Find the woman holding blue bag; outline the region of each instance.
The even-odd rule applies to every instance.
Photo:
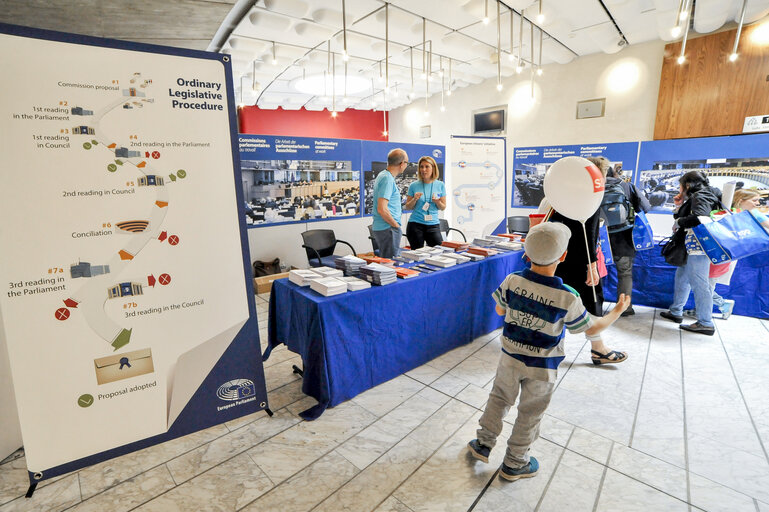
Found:
[[[710,259],[702,249],[691,229],[701,224],[700,217],[709,216],[712,211],[720,208],[720,190],[710,186],[706,175],[699,171],[689,171],[679,179],[680,192],[674,199],[677,209],[674,213],[673,239],[685,238],[687,256],[685,265],[676,268],[673,303],[668,311],[661,312],[660,316],[679,324],[683,322],[683,309],[688,299],[690,292],[694,293],[697,321],[691,324],[679,326],[684,330],[705,335],[712,336],[715,330],[712,318],[712,295],[709,280]]]

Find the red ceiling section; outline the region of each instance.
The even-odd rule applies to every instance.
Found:
[[[387,114],[379,111],[347,109],[339,113],[335,119],[328,110],[318,111],[309,111],[303,107],[298,110],[284,110],[280,107],[275,110],[264,109],[254,106],[244,106],[239,109],[239,133],[280,136],[309,137],[318,137],[388,141],[388,136],[383,134]]]

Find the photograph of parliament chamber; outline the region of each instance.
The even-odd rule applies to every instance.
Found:
[[[2,154],[4,187],[3,290],[0,304],[0,511],[269,511],[696,510],[769,512],[769,237],[761,227],[769,211],[769,0],[240,0],[40,1],[0,0],[0,40],[6,68],[0,111],[8,133]],[[532,356],[530,364],[554,364],[549,399],[535,416],[527,387],[500,423],[496,446],[483,446],[479,425],[499,387],[494,382],[520,327],[546,321],[510,308],[500,317],[493,295],[510,274],[533,276],[523,245],[532,225],[549,216],[547,173],[564,157],[605,157],[610,177],[598,179],[590,194],[607,197],[612,177],[650,205],[644,216],[633,206],[627,231],[607,230],[603,244],[575,222],[568,255],[603,254],[597,306],[609,318],[631,275],[632,306],[604,331],[597,358],[595,338],[565,331],[553,363]],[[74,293],[99,279],[103,317],[121,324],[133,308],[148,312],[92,353],[82,374],[62,363],[82,345],[79,328],[91,335],[90,305]],[[707,278],[689,263],[704,259],[703,229],[739,215],[756,220],[747,243],[755,251],[711,267]],[[129,166],[137,198],[151,196],[156,210],[168,207],[165,220],[89,197],[45,199],[55,180],[59,197],[75,180],[125,184]],[[175,90],[193,90],[207,75],[221,80],[221,112],[192,111],[179,117],[169,106]],[[67,290],[17,298],[16,282],[40,276],[11,272],[40,259]],[[671,266],[660,250],[676,229],[685,230],[696,246],[685,266]],[[704,187],[732,203],[714,203],[693,228],[678,217]],[[51,84],[119,80],[114,99],[103,91],[89,102],[59,103],[88,92]],[[113,233],[76,241],[51,229],[84,212],[76,227],[83,232],[110,222]],[[136,259],[97,260],[95,248],[108,255],[149,233],[156,234]],[[151,308],[165,292],[188,304],[184,323]],[[69,388],[82,390],[67,401],[73,416],[45,415],[44,401]],[[156,379],[161,415],[139,416],[144,384]],[[509,472],[513,441],[526,425],[531,436],[523,446],[527,463]],[[626,254],[614,243],[648,225],[648,243]],[[68,121],[14,119],[37,108],[60,110]],[[40,361],[64,354],[49,376],[23,350],[40,345]],[[170,356],[167,348],[190,332],[206,340]],[[59,147],[36,153],[28,133],[54,138]],[[100,390],[138,389],[109,399],[115,415],[108,419]],[[392,219],[394,254],[381,242],[382,223]],[[703,295],[712,296],[712,327],[701,324]],[[416,229],[439,237],[420,248],[407,235]],[[167,143],[184,138],[211,144],[183,151]],[[673,305],[692,275],[694,290],[679,311]],[[49,323],[58,335],[43,340],[23,333],[45,332]],[[551,185],[577,191],[576,177]],[[113,128],[115,148],[103,142],[107,127]],[[148,169],[177,161],[187,162],[156,173]],[[110,121],[103,97],[118,105]],[[227,317],[226,329],[201,333]],[[57,252],[58,240],[82,244]],[[120,274],[122,265],[152,271]],[[186,408],[178,390],[191,387]],[[14,232],[33,242],[17,247]],[[59,461],[39,468],[36,460]]]

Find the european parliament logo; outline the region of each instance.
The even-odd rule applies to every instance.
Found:
[[[255,385],[251,380],[245,379],[234,379],[223,384],[218,388],[216,394],[221,400],[230,401],[235,401],[255,396]]]

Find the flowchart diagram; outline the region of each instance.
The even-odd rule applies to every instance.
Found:
[[[0,83],[5,93],[0,98],[0,123],[6,136],[0,139],[4,187],[0,191],[0,207],[9,220],[0,230],[5,263],[0,267],[2,332],[9,358],[28,465],[33,474],[77,460],[151,438],[197,430],[267,406],[261,370],[245,360],[218,366],[233,345],[259,350],[258,332],[244,334],[245,329],[258,329],[249,281],[245,227],[238,201],[237,139],[231,118],[232,100],[225,88],[228,76],[220,58],[197,52],[187,56],[106,45],[102,39],[86,44],[0,33],[0,49],[8,58]],[[242,378],[255,383],[253,395],[225,408],[216,391],[222,383]]]
[[[452,137],[451,187],[452,191],[452,211],[453,225],[462,230],[469,239],[489,234],[494,230],[505,217],[505,141],[499,138],[473,137]]]

